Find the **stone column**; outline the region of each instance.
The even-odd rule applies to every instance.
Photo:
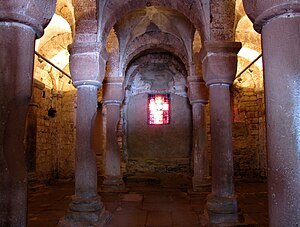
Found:
[[[36,147],[37,125],[37,115],[39,106],[38,101],[38,96],[42,96],[42,92],[45,87],[45,84],[35,79],[34,79],[33,83],[33,87],[32,94],[29,106],[29,109],[27,114],[26,125],[24,140],[25,146],[25,157],[29,181],[30,184],[30,180],[35,178],[36,164]]]
[[[192,150],[193,158],[193,169],[194,174],[192,179],[193,183],[193,191],[209,191],[211,187],[209,172],[209,163],[207,145],[206,119],[205,107],[208,102],[208,91],[203,80],[199,77],[195,76],[188,76],[188,94],[190,102],[192,106],[193,124],[193,146]]]
[[[42,36],[44,27],[48,24],[55,10],[55,0],[25,0],[6,0],[0,2],[0,81],[0,165],[0,226],[26,226],[27,208],[27,177],[25,159],[24,153],[25,149],[23,143],[26,119],[32,88],[35,38]]]
[[[77,94],[76,128],[75,173],[75,193],[69,206],[69,210],[65,216],[60,221],[59,226],[69,227],[74,226],[102,226],[107,220],[110,214],[105,209],[97,192],[97,176],[96,155],[92,147],[92,132],[97,110],[97,91],[101,84],[102,80],[100,77],[100,65],[105,63],[101,57],[99,51],[99,43],[75,43],[71,45],[70,54],[70,69],[74,85],[78,89]]]
[[[212,41],[210,42],[205,42],[202,52],[203,76],[207,86],[209,87],[210,109],[212,162],[212,192],[208,197],[206,207],[210,224],[219,224],[236,223],[242,220],[239,211],[238,204],[234,189],[233,176],[234,178],[233,165],[232,136],[232,120],[230,100],[230,86],[235,78],[237,66],[237,53],[241,47],[241,43],[233,42]]]
[[[105,174],[103,183],[102,188],[103,191],[125,191],[125,185],[122,176],[120,166],[121,166],[120,157],[121,157],[120,150],[117,139],[118,125],[120,118],[120,106],[123,100],[123,77],[108,77],[104,82],[103,94],[104,96],[104,109],[105,113],[104,134],[105,141],[104,152],[104,160]]]
[[[255,1],[244,1],[246,12],[254,24],[255,30],[261,33],[262,41],[264,70],[267,136],[268,168],[268,186],[269,218],[269,226],[275,227],[288,226],[300,226],[300,204],[299,202],[300,194],[300,94],[299,90],[300,84],[300,37],[299,33],[300,17],[300,1],[276,0],[278,1],[264,0],[257,0]]]

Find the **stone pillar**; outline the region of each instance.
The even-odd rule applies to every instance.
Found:
[[[276,0],[278,1],[264,0],[258,0],[254,1],[244,1],[245,11],[253,22],[256,30],[261,33],[262,41],[264,70],[267,136],[268,168],[268,186],[269,218],[269,226],[275,227],[288,226],[300,226],[300,204],[299,202],[300,194],[300,94],[299,90],[300,84],[300,60],[299,56],[300,48],[300,37],[299,33],[300,17],[300,1]]]
[[[36,146],[37,124],[37,114],[39,106],[38,101],[38,96],[42,96],[42,92],[45,87],[45,84],[35,79],[34,78],[32,94],[29,106],[29,109],[27,114],[26,125],[24,140],[25,146],[25,157],[29,181],[30,182],[30,178],[34,179],[35,177],[36,165]]]
[[[78,89],[77,94],[76,128],[76,146],[75,154],[76,158],[75,165],[75,193],[69,206],[69,210],[65,216],[60,221],[59,226],[69,227],[76,226],[102,226],[107,220],[110,214],[105,209],[97,192],[97,174],[96,155],[92,147],[92,132],[97,110],[97,93],[98,89],[101,85],[102,80],[100,77],[100,66],[105,63],[101,57],[99,51],[99,47],[98,43],[75,43],[71,45],[70,54],[70,69],[74,85]]]
[[[233,179],[234,175],[233,168],[232,133],[232,120],[230,100],[230,86],[235,78],[237,66],[237,53],[241,47],[241,43],[233,42],[212,41],[210,42],[205,42],[202,52],[203,76],[207,86],[209,87],[210,109],[212,162],[212,192],[208,197],[206,207],[209,223],[214,224],[218,224],[237,223],[243,220],[239,211],[237,199],[234,190],[234,184]]]
[[[192,106],[193,124],[193,146],[192,150],[193,158],[193,170],[194,174],[192,179],[193,183],[193,191],[209,191],[211,187],[209,172],[209,163],[207,145],[206,119],[205,107],[208,102],[208,91],[203,80],[199,77],[195,76],[188,76],[188,94],[190,102]]]
[[[109,77],[104,81],[103,92],[105,117],[104,130],[105,145],[104,148],[104,160],[105,174],[103,183],[102,188],[103,191],[125,191],[125,185],[122,176],[120,166],[121,166],[120,157],[121,157],[120,150],[117,139],[118,125],[120,118],[120,106],[123,100],[123,77]]]
[[[32,89],[34,54],[35,39],[42,36],[44,27],[48,24],[55,10],[55,0],[21,0],[17,1],[13,0],[0,1],[0,82],[0,166],[0,226],[26,226],[27,208],[27,177],[25,159],[25,149],[23,144],[27,111],[29,106]]]

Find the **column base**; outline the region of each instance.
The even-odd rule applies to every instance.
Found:
[[[101,227],[110,220],[111,216],[110,212],[106,211],[101,201],[99,196],[92,198],[84,199],[86,198],[77,198],[74,196],[69,206],[69,209],[63,218],[61,218],[58,224],[58,227],[84,227],[88,226],[95,227]]]
[[[129,190],[130,189],[126,188],[125,184],[121,176],[105,176],[101,187],[101,192],[128,192]]]
[[[206,227],[257,227],[258,225],[255,221],[248,217],[245,220],[237,222],[225,222],[225,221],[221,223],[211,223],[209,219],[209,214],[208,216],[207,210],[205,210],[203,215],[200,216],[200,222],[201,226]]]
[[[195,177],[195,175],[192,179],[193,187],[193,191],[198,192],[211,192],[212,188],[211,179],[211,177],[207,177],[203,178]]]
[[[205,212],[205,216],[207,216],[208,222],[210,224],[220,224],[218,225],[230,224],[227,226],[236,226],[232,224],[240,224],[245,222],[244,217],[239,208],[237,199],[235,196],[229,197],[218,197],[214,195],[209,195],[207,199],[206,209]]]

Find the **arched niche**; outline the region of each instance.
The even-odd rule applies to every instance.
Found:
[[[192,140],[192,119],[191,107],[188,100],[186,90],[186,82],[187,72],[182,62],[175,56],[165,52],[160,53],[149,53],[134,60],[127,69],[125,87],[125,101],[123,111],[124,147],[124,151],[126,162],[126,170],[127,174],[132,175],[141,173],[148,174],[168,174],[168,173],[189,175],[190,171],[190,167]],[[167,94],[170,98],[170,120],[169,124],[161,125],[150,125],[148,121],[149,114],[148,105],[149,96],[155,94]]]

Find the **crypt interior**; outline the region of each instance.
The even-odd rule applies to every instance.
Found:
[[[35,194],[39,194],[40,203],[47,206],[45,191],[55,185],[58,193],[68,187],[67,203],[63,207],[64,213],[57,218],[56,226],[132,226],[260,226],[283,227],[300,226],[300,139],[299,130],[300,124],[299,91],[300,61],[298,55],[300,48],[300,0],[279,0],[275,1],[267,0],[147,0],[88,0],[32,0],[26,1],[0,0],[0,97],[1,101],[0,202],[0,226],[55,226],[36,222],[37,218],[30,213],[36,209],[33,204]],[[163,224],[146,212],[146,223],[134,224],[126,223],[125,219],[118,224],[111,224],[121,207],[116,204],[122,196],[130,202],[141,201],[135,189],[141,190],[141,185],[147,189],[160,187],[163,196],[167,192],[185,193],[195,205],[201,199],[204,208],[187,214],[198,215],[194,223],[169,221]],[[259,196],[264,196],[259,205],[262,211],[251,216],[246,211],[252,204],[243,207],[242,196],[258,196],[252,193],[255,188],[261,190]],[[145,193],[143,202],[150,198]]]

